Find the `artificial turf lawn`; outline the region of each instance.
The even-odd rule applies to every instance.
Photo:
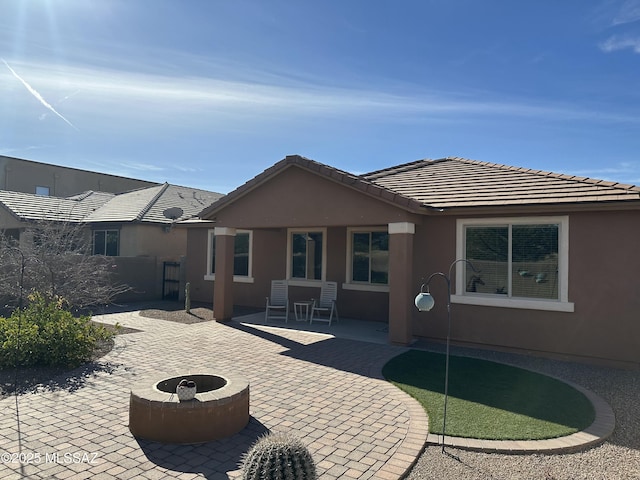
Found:
[[[583,394],[567,384],[550,377],[519,368],[493,362],[465,357],[450,356],[446,435],[481,439],[504,440],[530,440],[552,438],[568,435],[584,429],[593,423],[595,412],[591,403]],[[429,417],[429,432],[442,435],[443,422],[445,369],[445,355],[425,351],[411,350],[392,359],[382,368],[385,378],[418,400],[424,407]]]

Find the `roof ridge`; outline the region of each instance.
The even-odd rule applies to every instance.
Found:
[[[375,178],[384,174],[392,172],[397,173],[410,170],[417,167],[427,163],[435,163],[450,159],[450,157],[447,157],[439,159],[432,159],[426,158],[409,162],[402,164],[370,172],[360,175],[360,177],[367,179],[371,178]]]
[[[364,191],[373,196],[372,189],[380,193],[375,195],[395,203],[400,203],[409,208],[419,208],[419,203],[407,196],[401,193],[377,184],[361,175],[357,175],[317,161],[298,155],[285,157],[289,164],[295,164],[324,175],[329,178],[349,185],[359,190]],[[399,202],[400,197],[403,201]]]
[[[65,197],[65,199],[76,201],[81,201],[87,198],[93,194],[94,193],[96,193],[92,190],[86,190],[88,191],[81,192],[77,194],[69,196],[70,197]]]
[[[135,221],[141,221],[144,216],[152,207],[157,201],[164,192],[168,189],[169,185],[166,181],[161,187],[160,191],[148,202],[146,206],[142,208],[140,212],[135,216]],[[147,188],[156,188],[154,186]]]

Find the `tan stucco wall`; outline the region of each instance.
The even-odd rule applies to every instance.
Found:
[[[117,301],[121,302],[128,301],[134,301],[157,300],[162,297],[162,272],[163,264],[155,257],[112,257],[114,264],[115,280],[119,283],[123,283],[130,286],[131,290],[119,296]]]
[[[0,156],[0,189],[28,193],[35,193],[36,186],[42,186],[49,187],[51,196],[65,197],[89,190],[119,193],[135,189],[156,185],[156,183],[135,179],[59,166],[4,156]]]
[[[546,208],[545,215],[569,215],[569,301],[575,304],[574,313],[452,304],[452,340],[457,343],[589,361],[640,366],[640,284],[636,277],[640,267],[640,211],[571,211],[551,206]],[[350,226],[373,226],[399,222],[412,222],[417,225],[413,240],[412,289],[405,297],[412,300],[429,274],[439,271],[447,273],[452,261],[456,259],[456,217],[445,212],[419,216],[297,167],[289,167],[215,214],[216,226],[253,229],[253,284],[234,283],[234,304],[263,306],[271,280],[286,278],[286,227],[327,227],[327,279],[339,283],[338,302],[341,317],[388,321],[390,296],[386,293],[354,291],[342,289],[346,274],[346,229]],[[213,282],[203,280],[206,269],[207,239],[206,229],[193,229],[189,232],[187,277],[193,284],[194,298],[210,302],[213,297]],[[436,278],[430,287],[437,303],[433,312],[425,313],[410,309],[414,335],[439,340],[446,339],[446,283]],[[319,288],[291,286],[290,299],[306,299],[319,295]],[[509,211],[508,217],[536,216],[529,210]],[[473,218],[468,212],[463,218]]]
[[[4,207],[0,206],[0,227],[4,229],[15,228],[20,228],[24,226],[23,224],[7,211]]]
[[[388,292],[366,292],[341,289],[346,279],[346,255],[347,227],[358,226],[385,226],[391,222],[410,221],[417,217],[398,207],[370,197],[341,184],[294,166],[284,170],[267,182],[256,187],[247,196],[237,199],[216,215],[215,225],[219,227],[248,228],[253,230],[253,283],[234,283],[234,304],[262,307],[269,292],[271,279],[286,279],[286,268],[287,228],[304,227],[327,227],[327,261],[326,280],[338,282],[339,314],[353,318],[366,318],[386,322],[388,318]],[[191,285],[192,296],[196,300],[211,302],[214,282],[202,280],[206,272],[207,228],[190,228],[187,251],[187,278]],[[290,286],[290,300],[317,298],[320,293],[320,285],[312,286]]]
[[[204,277],[206,273],[208,228],[189,227],[187,235],[188,236],[185,265],[186,271],[186,279],[190,284],[190,291],[192,300],[211,304],[213,300],[213,282],[205,281]]]
[[[287,228],[279,229],[258,229],[253,231],[253,283],[234,282],[234,303],[238,305],[261,307],[265,306],[265,298],[269,293],[271,280],[286,278],[286,262]],[[338,281],[339,315],[352,318],[363,318],[387,322],[388,300],[388,293],[355,291],[342,289],[342,284],[346,278],[346,227],[334,227],[327,230],[328,251],[327,266],[327,280]],[[207,228],[191,228],[189,231],[186,263],[187,279],[191,284],[192,300],[212,303],[214,281],[204,280],[206,272]],[[290,286],[289,293],[291,302],[298,300],[306,300],[319,297],[321,287],[317,286]]]
[[[640,237],[640,212],[626,212],[570,213],[569,218],[569,301],[575,303],[575,311],[571,313],[452,304],[452,341],[503,349],[511,349],[558,357],[572,356],[573,358],[599,362],[613,361],[640,364],[640,285],[636,277],[640,267],[640,250],[637,245]],[[425,227],[417,231],[415,254],[415,292],[420,291],[421,277],[437,271],[448,272],[449,264],[455,257],[455,236],[456,218],[427,218]],[[413,312],[414,333],[418,336],[441,339],[446,338],[446,283],[437,278],[431,282],[431,291],[437,303],[430,313]]]
[[[290,166],[268,181],[251,191],[249,195],[238,199],[216,215],[217,226],[225,226],[239,228],[258,228],[321,226],[350,226],[386,224],[392,222],[411,221],[412,215],[398,207],[369,197],[340,183],[324,178],[298,167]]]
[[[178,261],[186,252],[187,232],[185,228],[177,227],[166,232],[163,226],[151,224],[125,224],[120,227],[120,256],[130,257],[133,256],[156,256],[168,260]],[[107,226],[101,227],[96,226],[95,229],[112,228]]]
[[[120,256],[113,258],[118,266],[118,273],[122,282],[132,286],[133,290],[121,296],[119,301],[137,301],[157,299],[162,298],[163,266],[164,262],[178,262],[184,258],[187,250],[186,241],[187,233],[186,229],[177,227],[165,232],[163,226],[146,224],[125,224],[120,227]],[[183,286],[181,283],[179,290],[182,299]]]

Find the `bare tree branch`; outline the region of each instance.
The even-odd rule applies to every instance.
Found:
[[[115,282],[113,261],[108,257],[100,255],[93,255],[89,229],[84,224],[65,222],[40,222],[26,229],[22,234],[19,242],[14,238],[0,234],[0,297],[10,307],[18,307],[25,293],[37,291],[51,298],[62,298],[73,308],[84,308],[112,303],[118,295],[130,290],[129,286]]]

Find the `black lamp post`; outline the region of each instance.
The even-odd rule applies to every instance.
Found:
[[[450,343],[451,327],[451,279],[453,266],[460,262],[465,262],[471,267],[474,272],[479,273],[470,261],[463,259],[459,259],[452,262],[449,268],[449,272],[448,276],[441,272],[437,272],[430,275],[425,283],[421,287],[420,293],[415,298],[415,304],[419,311],[430,311],[435,304],[435,301],[429,292],[429,284],[434,277],[439,276],[445,279],[447,286],[447,310],[448,326],[446,344],[445,384],[444,391],[443,433],[442,436],[442,452],[445,452],[446,419],[447,415],[448,388],[449,366]],[[427,292],[422,291],[426,286]]]

